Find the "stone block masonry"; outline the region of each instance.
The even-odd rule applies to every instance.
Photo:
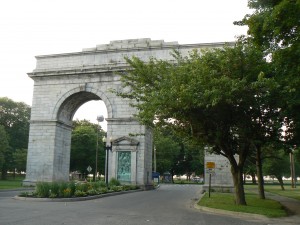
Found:
[[[39,181],[68,181],[69,177],[70,155],[72,124],[72,119],[77,109],[83,104],[91,100],[103,100],[107,108],[108,114],[108,126],[107,135],[115,140],[120,140],[113,143],[117,146],[109,157],[108,179],[118,176],[118,151],[131,151],[131,180],[127,182],[144,186],[151,184],[152,160],[152,137],[151,130],[137,122],[134,116],[137,112],[135,108],[130,107],[128,100],[122,99],[110,91],[112,89],[119,90],[121,85],[119,72],[126,70],[128,66],[124,58],[135,56],[147,61],[152,57],[165,60],[172,60],[171,54],[173,50],[179,50],[186,56],[191,50],[196,49],[222,47],[226,43],[197,44],[181,45],[176,42],[166,42],[162,40],[152,40],[148,38],[135,39],[112,41],[108,44],[102,44],[92,48],[86,48],[79,52],[37,56],[36,68],[27,75],[34,80],[33,102],[31,115],[26,178],[23,184],[28,185],[34,184]],[[144,134],[132,137],[131,134]]]

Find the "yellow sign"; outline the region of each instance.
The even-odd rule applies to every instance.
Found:
[[[214,169],[215,167],[215,162],[206,162],[206,168],[210,169]]]

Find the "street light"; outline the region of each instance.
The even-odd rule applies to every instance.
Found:
[[[98,145],[99,141],[98,139],[99,133],[99,123],[104,121],[104,119],[103,115],[98,115],[96,119],[98,121],[97,132],[97,137],[96,142],[97,140],[96,144],[97,142],[96,146],[95,167],[95,181],[97,180],[97,176],[98,164],[98,147],[99,143]]]
[[[296,188],[296,183],[295,168],[294,156],[294,152],[296,148],[296,145],[294,145],[294,147],[289,150],[291,150],[290,153],[290,159],[291,175],[291,186],[292,188]]]
[[[112,138],[110,138],[110,145],[111,146],[107,145],[106,141],[106,137],[103,137],[103,140],[104,148],[106,151],[106,165],[105,174],[105,178],[106,186],[108,186],[108,163],[109,155],[109,151],[112,151]]]

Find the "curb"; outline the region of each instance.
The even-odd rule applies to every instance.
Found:
[[[4,192],[17,191],[32,191],[35,189],[33,188],[17,188],[13,189],[1,189],[0,192]]]
[[[211,213],[215,213],[223,215],[234,216],[239,218],[252,219],[257,219],[266,220],[271,219],[267,217],[262,215],[256,214],[247,213],[231,211],[219,209],[212,208],[201,206],[200,206],[196,203],[195,202],[194,207],[196,209]]]
[[[119,192],[115,192],[97,195],[84,197],[65,198],[42,198],[24,197],[14,196],[13,199],[18,200],[24,201],[43,202],[68,202],[85,201],[90,200],[107,197],[113,196],[138,192],[143,191],[142,189],[140,189],[136,190],[124,191]]]

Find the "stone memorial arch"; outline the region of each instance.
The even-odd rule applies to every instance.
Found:
[[[136,39],[113,41],[107,44],[85,49],[80,52],[60,54],[37,56],[36,68],[29,75],[34,81],[33,101],[32,105],[26,176],[23,185],[30,185],[40,181],[69,181],[70,152],[72,125],[72,119],[77,109],[83,104],[91,100],[103,100],[106,106],[108,115],[107,119],[107,139],[113,138],[113,147],[108,160],[108,179],[115,178],[134,184],[145,186],[151,183],[152,165],[152,131],[139,124],[133,115],[137,112],[135,108],[130,107],[130,102],[115,95],[111,90],[118,90],[122,89],[119,72],[123,71],[128,67],[123,56],[136,56],[146,61],[151,57],[167,60],[172,58],[170,54],[173,49],[180,50],[185,56],[193,49],[222,47],[225,43],[180,45],[176,42],[165,42],[161,40],[147,39]],[[126,162],[127,173],[123,176],[119,172],[118,168],[125,165]],[[129,134],[144,134],[135,136]]]

